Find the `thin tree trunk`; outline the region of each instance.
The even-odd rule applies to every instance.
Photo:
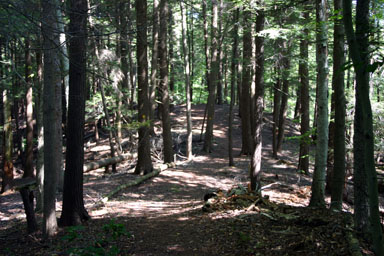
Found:
[[[186,96],[186,104],[187,126],[187,141],[186,156],[189,161],[192,157],[192,128],[191,109],[190,86],[191,86],[190,81],[190,74],[189,55],[189,51],[187,48],[187,40],[186,36],[185,29],[187,25],[186,15],[184,13],[184,3],[180,1],[180,6],[182,18],[182,29],[183,49],[183,53],[185,70]]]
[[[29,39],[26,37],[25,46],[25,81],[27,86],[26,101],[26,152],[25,167],[23,177],[34,177],[33,154],[33,104],[32,93],[33,93],[30,75],[32,67],[32,63],[30,51]]]
[[[153,0],[153,17],[152,22],[153,20],[152,35],[152,52],[151,69],[150,86],[149,90],[150,104],[150,110],[151,130],[151,134],[154,134],[154,115],[156,107],[155,99],[156,95],[156,90],[158,86],[157,77],[158,64],[159,38],[159,24],[160,20],[159,9],[159,0]],[[161,17],[166,19],[169,17]]]
[[[43,209],[44,169],[44,137],[43,114],[43,86],[44,88],[43,79],[43,67],[42,50],[40,50],[42,45],[40,35],[38,40],[39,40],[38,46],[40,47],[36,52],[37,77],[37,96],[35,109],[36,109],[37,148],[38,149],[36,163],[36,181],[38,189],[37,197],[36,202],[36,211],[42,211]]]
[[[252,190],[257,190],[261,188],[260,183],[261,166],[262,156],[262,131],[263,121],[264,99],[264,38],[259,35],[255,37],[256,43],[256,79],[255,84],[256,88],[255,95],[255,128],[255,132],[253,136],[254,144],[254,149],[252,154],[250,175],[251,187]],[[265,19],[264,15],[264,11],[259,9],[258,15],[256,21],[256,33],[260,33],[264,28]]]
[[[12,157],[13,142],[12,125],[12,119],[11,112],[12,104],[11,106],[12,99],[9,89],[3,89],[3,100],[4,130],[4,134],[3,138],[4,142],[3,153],[3,165],[2,186],[1,193],[5,192],[11,188],[14,177],[13,169],[14,169]]]
[[[291,42],[289,41],[285,41],[287,42],[283,42],[283,55],[281,60],[282,62],[282,87],[283,85],[281,99],[279,116],[277,140],[276,145],[276,149],[277,153],[281,151],[284,138],[285,128],[285,123],[287,114],[288,104],[289,82],[290,57],[291,49]]]
[[[275,82],[273,92],[274,92],[273,107],[273,117],[272,138],[272,145],[273,157],[277,159],[277,138],[278,134],[279,116],[280,111],[281,95],[281,86],[280,71],[280,67],[279,60],[277,60],[276,67],[275,66],[276,72],[276,84]]]
[[[113,136],[114,138],[112,127],[110,121],[110,117],[109,115],[105,97],[104,88],[102,83],[103,82],[99,80],[99,89],[101,93],[102,99],[102,101],[105,117],[108,129],[108,138],[110,146],[111,156],[112,158],[115,157],[115,146],[113,140]],[[116,173],[116,163],[114,164],[112,164],[112,173]],[[108,174],[109,170],[109,169],[107,165],[105,169]]]
[[[309,124],[310,120],[309,115],[309,103],[310,99],[309,97],[309,93],[308,58],[308,36],[309,32],[308,28],[304,28],[303,32],[303,36],[300,40],[300,51],[299,74],[300,78],[301,94],[301,102],[300,106],[301,108],[300,112],[301,116],[301,121],[300,130],[301,134],[300,145],[299,162],[298,169],[308,175],[309,173],[309,146],[310,142],[309,129],[310,129]],[[309,13],[307,9],[305,9],[303,15],[305,21],[305,25],[309,23]]]
[[[252,55],[252,33],[250,24],[251,16],[250,11],[246,10],[243,13],[244,32],[243,35],[243,69],[241,91],[241,121],[242,141],[242,145],[241,154],[248,155],[252,154],[253,150],[252,142],[251,137],[251,131],[250,108],[250,89],[252,81],[251,82],[252,65],[251,61]]]
[[[236,70],[238,53],[238,33],[239,23],[238,25],[240,11],[238,7],[234,12],[233,19],[233,29],[232,34],[233,40],[232,49],[231,72],[231,95],[229,115],[228,124],[228,146],[229,162],[229,166],[234,166],[233,151],[233,140],[232,136],[233,126],[233,109],[235,98],[235,92],[236,74]]]
[[[218,74],[219,65],[218,56],[218,32],[217,34],[218,26],[218,4],[217,0],[212,0],[212,13],[211,36],[211,63],[209,79],[209,92],[207,106],[207,122],[203,150],[204,152],[209,153],[212,151],[213,132],[214,114],[216,94],[216,90]]]
[[[173,156],[174,156],[172,139],[171,128],[171,124],[169,106],[168,76],[167,43],[167,39],[168,31],[167,33],[168,25],[168,0],[161,0],[160,5],[160,32],[159,37],[160,41],[159,46],[160,77],[160,84],[162,103],[162,115],[163,135],[164,157],[164,163],[170,163],[174,161]]]
[[[327,8],[325,0],[317,0],[316,5],[317,27],[316,42],[317,76],[317,87],[318,91],[317,96],[317,105],[318,109],[317,122],[317,137],[316,146],[315,167],[312,184],[312,193],[310,202],[310,206],[317,206],[321,207],[325,205],[324,197],[325,179],[327,161],[328,143],[328,96],[327,98],[328,90],[328,64],[327,57],[328,53],[327,44],[327,16],[326,14]]]

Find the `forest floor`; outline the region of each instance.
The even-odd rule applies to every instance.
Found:
[[[235,167],[228,167],[228,143],[227,139],[228,105],[216,106],[214,134],[214,148],[212,154],[202,154],[201,149],[203,144],[199,141],[201,126],[204,114],[204,105],[193,106],[194,159],[189,162],[179,156],[176,167],[166,169],[156,176],[140,184],[122,190],[99,207],[92,207],[103,197],[118,186],[137,179],[133,172],[135,161],[131,159],[119,164],[117,173],[106,174],[102,168],[85,173],[84,180],[84,200],[92,219],[82,227],[60,229],[56,239],[49,241],[42,240],[41,233],[28,235],[26,231],[26,222],[20,195],[16,192],[10,192],[0,197],[0,255],[133,255],[137,256],[162,255],[352,255],[351,249],[354,245],[351,214],[346,212],[351,210],[350,205],[344,204],[344,213],[335,213],[325,209],[314,209],[307,207],[310,196],[311,177],[297,173],[298,140],[286,140],[278,160],[272,157],[271,115],[266,114],[264,119],[263,138],[262,185],[266,186],[262,191],[262,197],[247,192],[249,157],[240,155],[241,137],[239,119],[236,111],[234,122],[234,144]],[[177,147],[178,154],[182,155],[185,149],[186,125],[184,107],[176,106],[172,113],[173,122],[172,130]],[[89,141],[87,145],[85,162],[91,162],[107,156],[108,146],[106,138],[103,143],[96,144]],[[287,128],[286,137],[295,136],[299,134],[295,123],[287,119]],[[357,249],[367,255],[373,255],[361,238]],[[209,204],[204,202],[203,196],[213,191],[219,196],[210,199]],[[61,210],[60,195],[58,195],[58,218]],[[41,214],[37,214],[38,219],[41,223]],[[156,139],[154,145],[162,144]]]

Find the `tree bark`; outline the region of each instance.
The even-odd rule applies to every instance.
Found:
[[[84,151],[84,130],[85,108],[86,70],[86,49],[87,35],[86,31],[87,15],[87,0],[70,0],[68,13],[70,21],[68,29],[68,34],[70,35],[69,48],[69,57],[70,61],[69,72],[69,88],[68,117],[66,160],[66,166],[64,179],[63,206],[60,222],[60,226],[67,226],[78,225],[86,221],[90,218],[84,206],[83,193],[83,173]]]
[[[153,0],[153,17],[152,19],[153,23],[152,32],[152,52],[151,69],[150,86],[149,90],[150,104],[150,110],[151,130],[151,134],[154,134],[154,128],[153,124],[154,120],[154,115],[156,107],[155,99],[156,95],[156,90],[158,86],[157,75],[158,65],[159,59],[158,61],[159,41],[159,24],[160,20],[159,9],[159,0]],[[162,19],[166,19],[169,17],[162,17]]]
[[[241,121],[242,141],[242,145],[241,154],[248,155],[252,155],[253,149],[251,135],[250,107],[250,89],[252,81],[251,82],[252,65],[251,61],[252,57],[252,33],[250,23],[251,15],[250,11],[246,10],[243,13],[243,26],[244,30],[243,37],[243,63],[241,92]]]
[[[44,173],[43,232],[45,237],[52,237],[56,234],[57,230],[56,210],[55,210],[58,175],[61,170],[62,150],[62,130],[61,126],[62,122],[62,114],[61,110],[62,96],[61,77],[59,44],[60,46],[57,16],[58,2],[54,1],[42,0],[42,12],[43,16],[42,27],[42,34],[44,38],[44,92],[43,99],[44,103],[43,107],[44,137],[45,152],[44,157]]]
[[[325,206],[324,196],[325,182],[325,176],[327,160],[328,144],[328,96],[327,98],[328,90],[328,65],[327,56],[328,52],[327,45],[327,18],[326,14],[327,8],[325,0],[317,0],[316,5],[316,23],[317,27],[316,40],[316,44],[317,76],[317,91],[318,89],[317,98],[318,109],[317,122],[317,137],[316,146],[315,167],[312,184],[312,193],[310,201],[310,206],[315,206],[320,207]]]
[[[231,94],[230,107],[228,121],[228,148],[229,162],[229,166],[234,166],[233,151],[233,140],[232,136],[233,126],[233,110],[235,99],[235,90],[236,76],[236,72],[238,52],[238,37],[239,23],[238,25],[240,11],[238,7],[234,12],[233,19],[233,29],[232,34],[233,40],[232,49],[231,72]]]
[[[26,101],[25,99],[26,105],[26,152],[25,167],[23,177],[34,177],[33,154],[33,104],[32,93],[33,93],[30,75],[32,67],[32,63],[30,51],[29,39],[26,37],[25,46],[25,81],[27,86]]]
[[[184,63],[185,71],[185,77],[186,89],[185,87],[186,95],[186,104],[187,126],[187,142],[186,155],[189,161],[192,157],[192,128],[191,107],[190,86],[191,86],[190,79],[190,73],[189,56],[189,52],[187,44],[187,40],[186,36],[185,29],[187,25],[186,14],[184,14],[184,3],[180,1],[180,6],[182,18],[182,28],[183,50]]]
[[[217,0],[212,0],[212,13],[211,36],[211,61],[209,79],[208,85],[209,87],[209,92],[207,106],[207,122],[205,135],[204,140],[203,151],[209,154],[212,150],[213,132],[214,114],[216,95],[216,88],[217,84],[219,67],[218,54],[218,32],[217,34],[218,26],[218,4]]]
[[[300,112],[301,118],[300,130],[301,134],[300,145],[299,161],[298,170],[303,172],[308,175],[309,173],[309,151],[310,139],[309,132],[310,128],[309,105],[310,98],[309,97],[309,83],[308,60],[308,38],[309,32],[308,28],[304,28],[303,32],[303,36],[300,40],[300,52],[299,71],[301,91],[301,102],[300,106],[301,108]],[[309,11],[305,8],[303,15],[304,20],[305,24],[309,24]]]
[[[288,104],[289,82],[290,57],[291,49],[291,42],[292,41],[288,40],[283,43],[283,55],[281,59],[282,63],[282,87],[283,85],[282,91],[279,116],[278,123],[278,130],[276,146],[276,153],[278,153],[281,151],[284,138],[285,128],[285,123],[287,114]]]
[[[346,152],[345,145],[345,127],[346,103],[344,89],[344,69],[343,69],[345,62],[345,36],[343,24],[341,19],[336,19],[334,25],[334,37],[333,60],[333,77],[332,82],[334,90],[335,106],[335,118],[334,141],[334,165],[331,185],[332,183],[331,198],[331,209],[342,211],[342,200],[345,181],[345,156]],[[334,9],[338,15],[342,15],[342,0],[334,0]]]
[[[170,163],[174,161],[173,156],[174,156],[172,138],[171,128],[171,124],[169,106],[169,99],[168,80],[167,39],[168,31],[167,33],[168,25],[168,0],[161,0],[160,5],[160,32],[159,37],[160,41],[159,48],[160,75],[160,85],[162,101],[162,121],[163,135],[164,157],[164,163]]]
[[[354,32],[352,20],[352,0],[343,0],[344,20],[344,25],[354,69],[356,73],[356,93],[354,131],[354,183],[355,227],[369,237],[373,243],[373,248],[376,255],[384,255],[384,250],[383,235],[381,226],[378,199],[377,176],[374,163],[374,139],[372,123],[372,113],[371,104],[369,96],[369,73],[368,69],[369,61],[369,34],[370,30],[369,9],[369,1],[358,0],[356,8],[356,32]]]
[[[141,124],[139,128],[138,158],[135,170],[135,174],[146,174],[153,171],[150,149],[149,132],[149,107],[148,84],[148,72],[147,49],[147,0],[136,0],[137,30],[137,49],[138,79],[138,111],[139,109],[138,120]]]
[[[252,190],[257,190],[261,188],[260,179],[261,170],[262,152],[262,131],[263,121],[264,99],[264,37],[258,34],[264,29],[265,18],[264,15],[264,11],[259,9],[258,15],[256,21],[256,31],[257,35],[255,39],[256,41],[256,79],[255,84],[256,88],[255,95],[256,102],[255,109],[255,132],[253,136],[254,144],[254,149],[252,154],[250,175],[251,187]],[[263,2],[261,1],[258,3],[263,4]]]

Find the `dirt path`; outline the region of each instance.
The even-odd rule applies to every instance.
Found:
[[[256,224],[248,218],[249,213],[243,210],[236,210],[207,213],[202,212],[204,194],[220,189],[225,191],[239,184],[246,185],[248,178],[248,157],[239,156],[241,143],[240,136],[239,121],[236,114],[234,130],[234,145],[235,167],[228,167],[226,134],[228,106],[217,106],[215,115],[214,140],[214,151],[208,155],[201,153],[202,144],[198,140],[205,107],[201,105],[193,107],[194,138],[194,159],[189,162],[180,163],[176,168],[168,169],[138,186],[123,190],[102,207],[90,212],[92,219],[87,225],[85,233],[101,233],[100,228],[111,219],[123,224],[133,236],[128,240],[118,243],[123,255],[248,255],[250,233],[243,239],[242,234]],[[266,190],[262,193],[269,196],[272,201],[298,206],[306,205],[309,194],[309,177],[302,177],[295,172],[295,164],[298,148],[294,141],[284,144],[281,160],[272,159],[270,151],[271,147],[270,117],[266,115],[263,136],[264,151],[263,156],[263,184],[275,183],[279,185]],[[10,229],[11,226],[24,218],[20,199],[16,193],[1,197],[0,215],[1,221],[0,238],[12,252],[12,241],[30,246],[29,250],[22,250],[19,245],[16,250],[26,255],[49,255],[54,252],[61,253],[67,251],[68,247],[83,246],[90,241],[86,238],[71,245],[62,245],[61,241],[48,245],[35,237],[21,236],[19,231],[25,224],[17,225]],[[85,175],[84,194],[87,209],[110,190],[135,178],[131,173],[130,162],[120,165],[118,174],[107,176],[101,174],[103,170],[96,170]],[[186,133],[185,120],[182,107],[177,107],[173,113],[174,121],[173,132],[180,134]],[[260,221],[268,226],[268,218],[259,215]],[[296,132],[292,123],[288,129],[290,133]],[[58,211],[62,205],[57,203]],[[282,251],[275,251],[278,256]]]

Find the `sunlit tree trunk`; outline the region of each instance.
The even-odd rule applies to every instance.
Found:
[[[31,58],[29,40],[30,39],[26,38],[25,45],[25,81],[27,86],[26,101],[25,99],[26,105],[26,134],[26,152],[25,167],[23,177],[34,177],[33,154],[33,109],[32,92],[33,94],[31,79],[32,62]]]
[[[214,114],[216,95],[216,91],[218,76],[219,67],[218,52],[218,32],[217,34],[218,26],[218,4],[217,0],[212,0],[212,13],[211,36],[211,62],[208,86],[209,92],[207,106],[207,122],[205,135],[204,140],[203,151],[208,153],[212,151],[213,132]]]
[[[152,54],[151,67],[150,86],[149,91],[150,103],[151,107],[150,109],[151,131],[152,135],[154,133],[154,129],[153,125],[155,109],[157,104],[155,102],[156,90],[158,86],[157,75],[158,65],[159,59],[158,61],[159,41],[159,24],[160,20],[159,9],[159,0],[153,0],[153,14],[152,23],[153,21],[152,30]],[[162,17],[162,19],[166,19],[169,17]]]
[[[316,49],[317,71],[317,105],[318,109],[317,122],[317,137],[316,146],[315,167],[312,184],[312,193],[310,201],[310,206],[324,206],[325,204],[324,198],[325,180],[328,146],[328,67],[327,57],[328,53],[327,44],[327,8],[325,0],[317,0],[316,5],[316,25],[317,29],[316,38]]]
[[[187,141],[186,156],[189,161],[192,157],[192,128],[191,109],[190,86],[191,86],[190,79],[190,71],[189,52],[187,44],[187,40],[186,36],[185,29],[187,25],[186,15],[184,13],[184,3],[180,1],[180,6],[182,18],[182,30],[183,48],[183,52],[185,72],[186,96],[186,103],[187,125]]]
[[[287,114],[288,104],[289,82],[290,59],[291,47],[291,41],[287,40],[282,43],[283,49],[283,55],[281,59],[282,64],[281,68],[282,78],[282,90],[280,107],[279,111],[278,126],[278,130],[276,146],[276,151],[277,153],[281,151],[284,138],[285,128],[285,123]]]
[[[228,132],[228,146],[229,162],[229,166],[234,166],[233,151],[233,140],[232,136],[233,126],[233,108],[235,101],[235,94],[236,72],[238,52],[238,33],[239,23],[238,25],[240,11],[238,7],[234,12],[233,19],[233,29],[232,34],[233,40],[232,49],[231,72],[231,95],[229,115]]]
[[[258,34],[255,39],[256,41],[256,79],[255,83],[256,87],[255,95],[255,116],[252,118],[255,118],[255,132],[253,135],[254,145],[254,149],[252,154],[251,163],[250,177],[251,183],[251,189],[256,190],[260,189],[260,176],[261,172],[262,150],[262,131],[263,121],[264,99],[264,38]],[[264,28],[265,19],[263,10],[259,10],[258,15],[256,21],[256,33],[260,33]],[[263,3],[261,0],[259,3]]]
[[[44,157],[44,192],[43,196],[44,200],[43,207],[43,232],[46,237],[53,237],[57,231],[56,208],[56,195],[58,175],[61,170],[62,150],[62,130],[61,126],[62,122],[62,114],[61,110],[62,96],[61,77],[59,44],[60,46],[57,15],[58,2],[54,1],[42,0],[42,34],[44,38],[44,42],[43,46],[44,52],[44,92],[43,99],[44,103],[43,107],[44,137],[45,152]]]

